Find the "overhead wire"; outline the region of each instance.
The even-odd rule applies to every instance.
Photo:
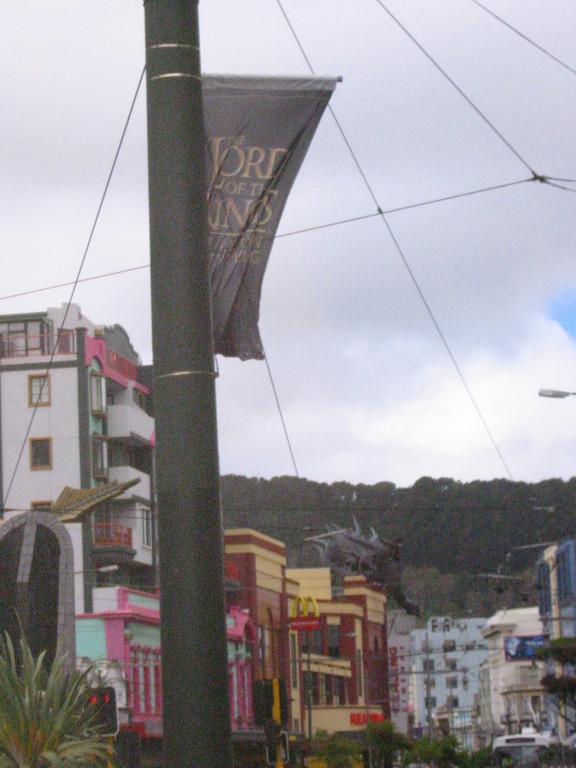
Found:
[[[554,55],[549,51],[521,32],[513,26],[477,0],[470,0],[476,5],[486,12],[517,35],[561,66],[576,75],[576,70]]]
[[[388,215],[444,202],[452,201],[480,194],[494,191],[535,181],[534,176],[522,179],[440,197],[374,212],[354,217],[346,218],[276,234],[274,239],[284,238],[358,222],[379,217],[383,214]],[[21,297],[63,288],[84,283],[130,273],[150,268],[150,263],[139,265],[65,282],[59,283],[0,296],[0,301],[5,301]],[[576,183],[576,180],[563,179],[556,180]]]
[[[295,473],[296,477],[300,477],[297,466],[294,453],[284,417],[283,412],[277,392],[271,370],[267,353],[264,351],[264,358],[266,365],[275,400],[281,421]]]
[[[328,104],[328,109],[372,200],[376,206],[378,211],[391,239],[413,285],[453,365],[491,442],[509,478],[513,481],[513,475],[471,390],[458,363],[445,335],[418,281],[414,272],[393,231],[379,202],[372,186],[345,132],[332,107]],[[293,26],[284,8],[281,0],[276,1],[297,44],[312,74],[316,73]],[[536,175],[532,168],[498,131],[495,127],[493,129],[531,173],[533,177]],[[491,125],[459,87],[453,84],[478,114]],[[434,64],[438,66],[410,34],[405,30],[409,36]],[[389,12],[380,0],[375,0],[385,11]]]
[[[441,74],[446,80],[459,94],[494,133],[506,146],[519,161],[537,178],[537,174],[528,162],[500,131],[446,71],[440,65],[415,37],[409,31],[381,0],[375,0],[375,1],[429,61]]]

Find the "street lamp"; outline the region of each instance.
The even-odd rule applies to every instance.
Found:
[[[572,392],[550,389],[541,388],[537,394],[542,397],[561,399],[574,395],[576,395],[576,392]]]

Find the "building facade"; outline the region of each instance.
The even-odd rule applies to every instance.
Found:
[[[83,523],[80,537],[75,537],[75,588],[77,613],[91,612],[92,588],[112,581],[154,591],[156,584],[156,549],[154,487],[154,423],[151,413],[149,371],[142,367],[125,331],[119,326],[96,326],[82,314],[77,304],[40,313],[0,316],[0,490],[5,507],[4,518],[13,510],[50,510],[63,488],[90,489],[115,481],[131,486],[120,497],[99,506],[98,511]]]
[[[434,736],[437,731],[454,734],[462,748],[469,749],[475,748],[476,726],[474,721],[475,699],[478,693],[478,670],[487,656],[487,645],[482,633],[486,625],[486,618],[455,619],[448,617],[433,617],[428,620],[426,628],[412,631],[410,653],[411,685],[415,736]]]
[[[386,620],[386,595],[382,589],[368,583],[364,577],[354,576],[345,577],[341,588],[333,586],[329,567],[328,568],[291,569],[287,572],[291,612],[299,598],[305,605],[309,599],[315,600],[320,620],[320,628],[309,632],[290,632],[291,690],[294,717],[301,732],[308,736],[319,730],[344,733],[354,736],[365,729],[367,722],[379,722],[390,718],[390,706]]]
[[[99,680],[115,686],[120,707],[122,740],[135,744],[147,765],[158,765],[162,732],[162,683],[157,566],[152,370],[142,364],[123,328],[98,326],[83,316],[77,304],[36,313],[0,316],[0,492],[4,501],[3,519],[29,512],[58,514],[70,536],[73,553],[74,604],[77,658],[95,663]],[[295,745],[319,729],[359,734],[368,722],[390,718],[386,594],[360,577],[347,577],[339,590],[333,589],[329,569],[287,570],[285,544],[252,530],[240,529],[225,532],[226,599],[230,709],[237,762],[264,755],[264,731],[254,721],[253,683],[276,678],[284,683],[289,700],[287,726]],[[300,598],[310,598],[319,608],[319,628],[303,633],[291,628],[290,616]],[[92,499],[79,515],[62,515],[62,493]]]
[[[387,612],[388,669],[389,673],[391,718],[396,728],[407,736],[412,734],[413,718],[410,703],[410,652],[411,632],[415,629],[416,617],[400,610],[392,610]]]
[[[538,610],[542,625],[544,644],[548,645],[552,641],[570,640],[576,638],[576,540],[567,539],[559,543],[548,546],[536,563],[536,580],[538,591]],[[561,736],[565,738],[573,734],[576,717],[576,709],[567,702],[562,703],[553,695],[545,695],[547,717],[551,727],[557,728]],[[576,677],[576,670],[573,665],[561,665],[551,660],[546,660],[544,672],[546,675]]]
[[[329,569],[286,570],[284,544],[248,528],[225,531],[225,579],[230,711],[236,765],[253,765],[263,761],[265,737],[254,716],[253,682],[275,679],[283,680],[289,704],[286,728],[291,735],[291,747],[300,758],[311,724],[313,735],[319,730],[361,735],[368,721],[379,723],[390,716],[387,665],[385,595],[358,576],[347,578],[337,596],[333,596]],[[162,725],[161,660],[159,594],[116,586],[95,588],[92,612],[76,616],[78,657],[96,664],[104,682],[116,686],[121,718],[121,739],[138,738],[139,751],[150,765],[159,764]],[[291,628],[292,611],[304,595],[318,609],[319,629],[301,633]]]
[[[543,676],[543,664],[535,658],[536,649],[543,644],[543,631],[537,607],[502,609],[487,620],[486,626],[482,633],[488,648],[488,656],[481,671],[482,697],[479,706],[481,714],[481,726],[489,738],[506,733],[518,733],[523,726],[533,726],[540,730],[548,724],[544,702],[544,692],[540,681]]]

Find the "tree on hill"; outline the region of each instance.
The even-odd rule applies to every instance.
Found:
[[[464,483],[448,478],[423,477],[410,488],[398,488],[393,483],[383,482],[371,485],[341,482],[329,484],[292,477],[278,477],[270,479],[223,476],[221,487],[225,527],[251,527],[286,543],[291,567],[315,564],[303,559],[306,552],[305,539],[312,534],[325,532],[328,523],[341,527],[351,527],[355,518],[366,533],[372,526],[380,538],[402,543],[401,560],[405,575],[412,569],[416,588],[429,581],[428,569],[436,569],[445,583],[441,591],[447,599],[434,592],[434,604],[424,609],[424,614],[489,615],[512,600],[534,602],[533,594],[522,587],[517,594],[498,594],[496,582],[473,577],[484,572],[494,572],[506,565],[509,575],[518,575],[534,566],[535,550],[515,551],[512,560],[507,557],[511,550],[522,545],[566,538],[576,532],[576,477],[567,482],[552,479],[533,484],[502,479]],[[418,603],[418,597],[404,584],[408,597]]]

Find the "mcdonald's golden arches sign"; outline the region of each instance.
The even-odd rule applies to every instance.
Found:
[[[298,596],[294,602],[290,624],[290,629],[298,631],[311,631],[320,629],[321,623],[318,606],[316,600],[311,596],[302,597]]]

